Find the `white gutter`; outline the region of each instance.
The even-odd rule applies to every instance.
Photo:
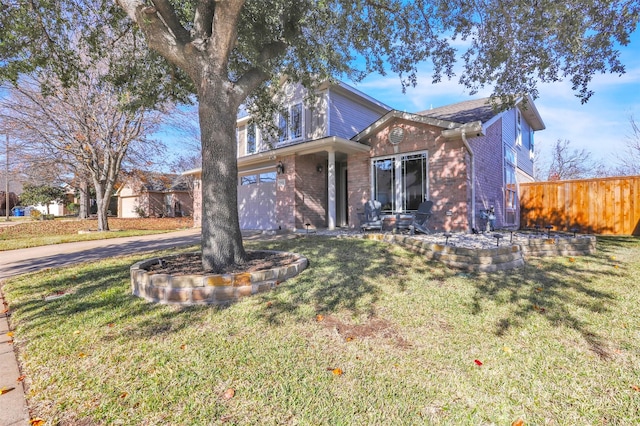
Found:
[[[442,130],[442,134],[445,138],[450,139],[458,137],[461,137],[463,143],[470,156],[471,164],[471,168],[470,172],[471,176],[471,227],[476,229],[476,199],[475,195],[476,189],[476,179],[474,154],[467,139],[467,132],[471,133],[473,137],[483,136],[483,129],[481,121],[469,123],[455,129]]]
[[[476,179],[475,172],[475,161],[473,152],[470,146],[466,137],[466,130],[462,128],[461,133],[461,137],[466,149],[469,152],[471,165],[471,225],[472,229],[476,229],[476,199],[475,194],[476,190],[475,179]]]

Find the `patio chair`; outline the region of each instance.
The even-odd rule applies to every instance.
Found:
[[[426,234],[431,233],[427,226],[429,220],[432,214],[433,202],[434,201],[428,200],[423,202],[419,205],[418,210],[414,213],[412,223],[409,228],[411,234],[415,234],[416,231]]]
[[[376,200],[368,200],[364,205],[364,211],[359,212],[358,214],[360,222],[360,227],[363,233],[364,232],[371,229],[381,231],[382,229],[381,203]]]

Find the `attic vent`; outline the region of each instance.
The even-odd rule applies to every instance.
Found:
[[[389,142],[395,145],[398,144],[403,141],[404,137],[404,129],[400,127],[395,127],[390,130],[388,137]]]

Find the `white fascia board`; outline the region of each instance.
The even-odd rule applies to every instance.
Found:
[[[380,128],[390,121],[397,118],[413,122],[430,125],[446,129],[453,129],[461,126],[461,124],[444,120],[441,120],[410,113],[403,112],[396,110],[392,110],[383,116],[375,122],[352,138],[353,141],[359,141],[368,137],[374,133]]]

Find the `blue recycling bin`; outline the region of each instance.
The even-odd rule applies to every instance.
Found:
[[[25,212],[23,207],[15,206],[17,207],[13,207],[11,211],[13,216],[17,217],[20,216],[24,216]]]

